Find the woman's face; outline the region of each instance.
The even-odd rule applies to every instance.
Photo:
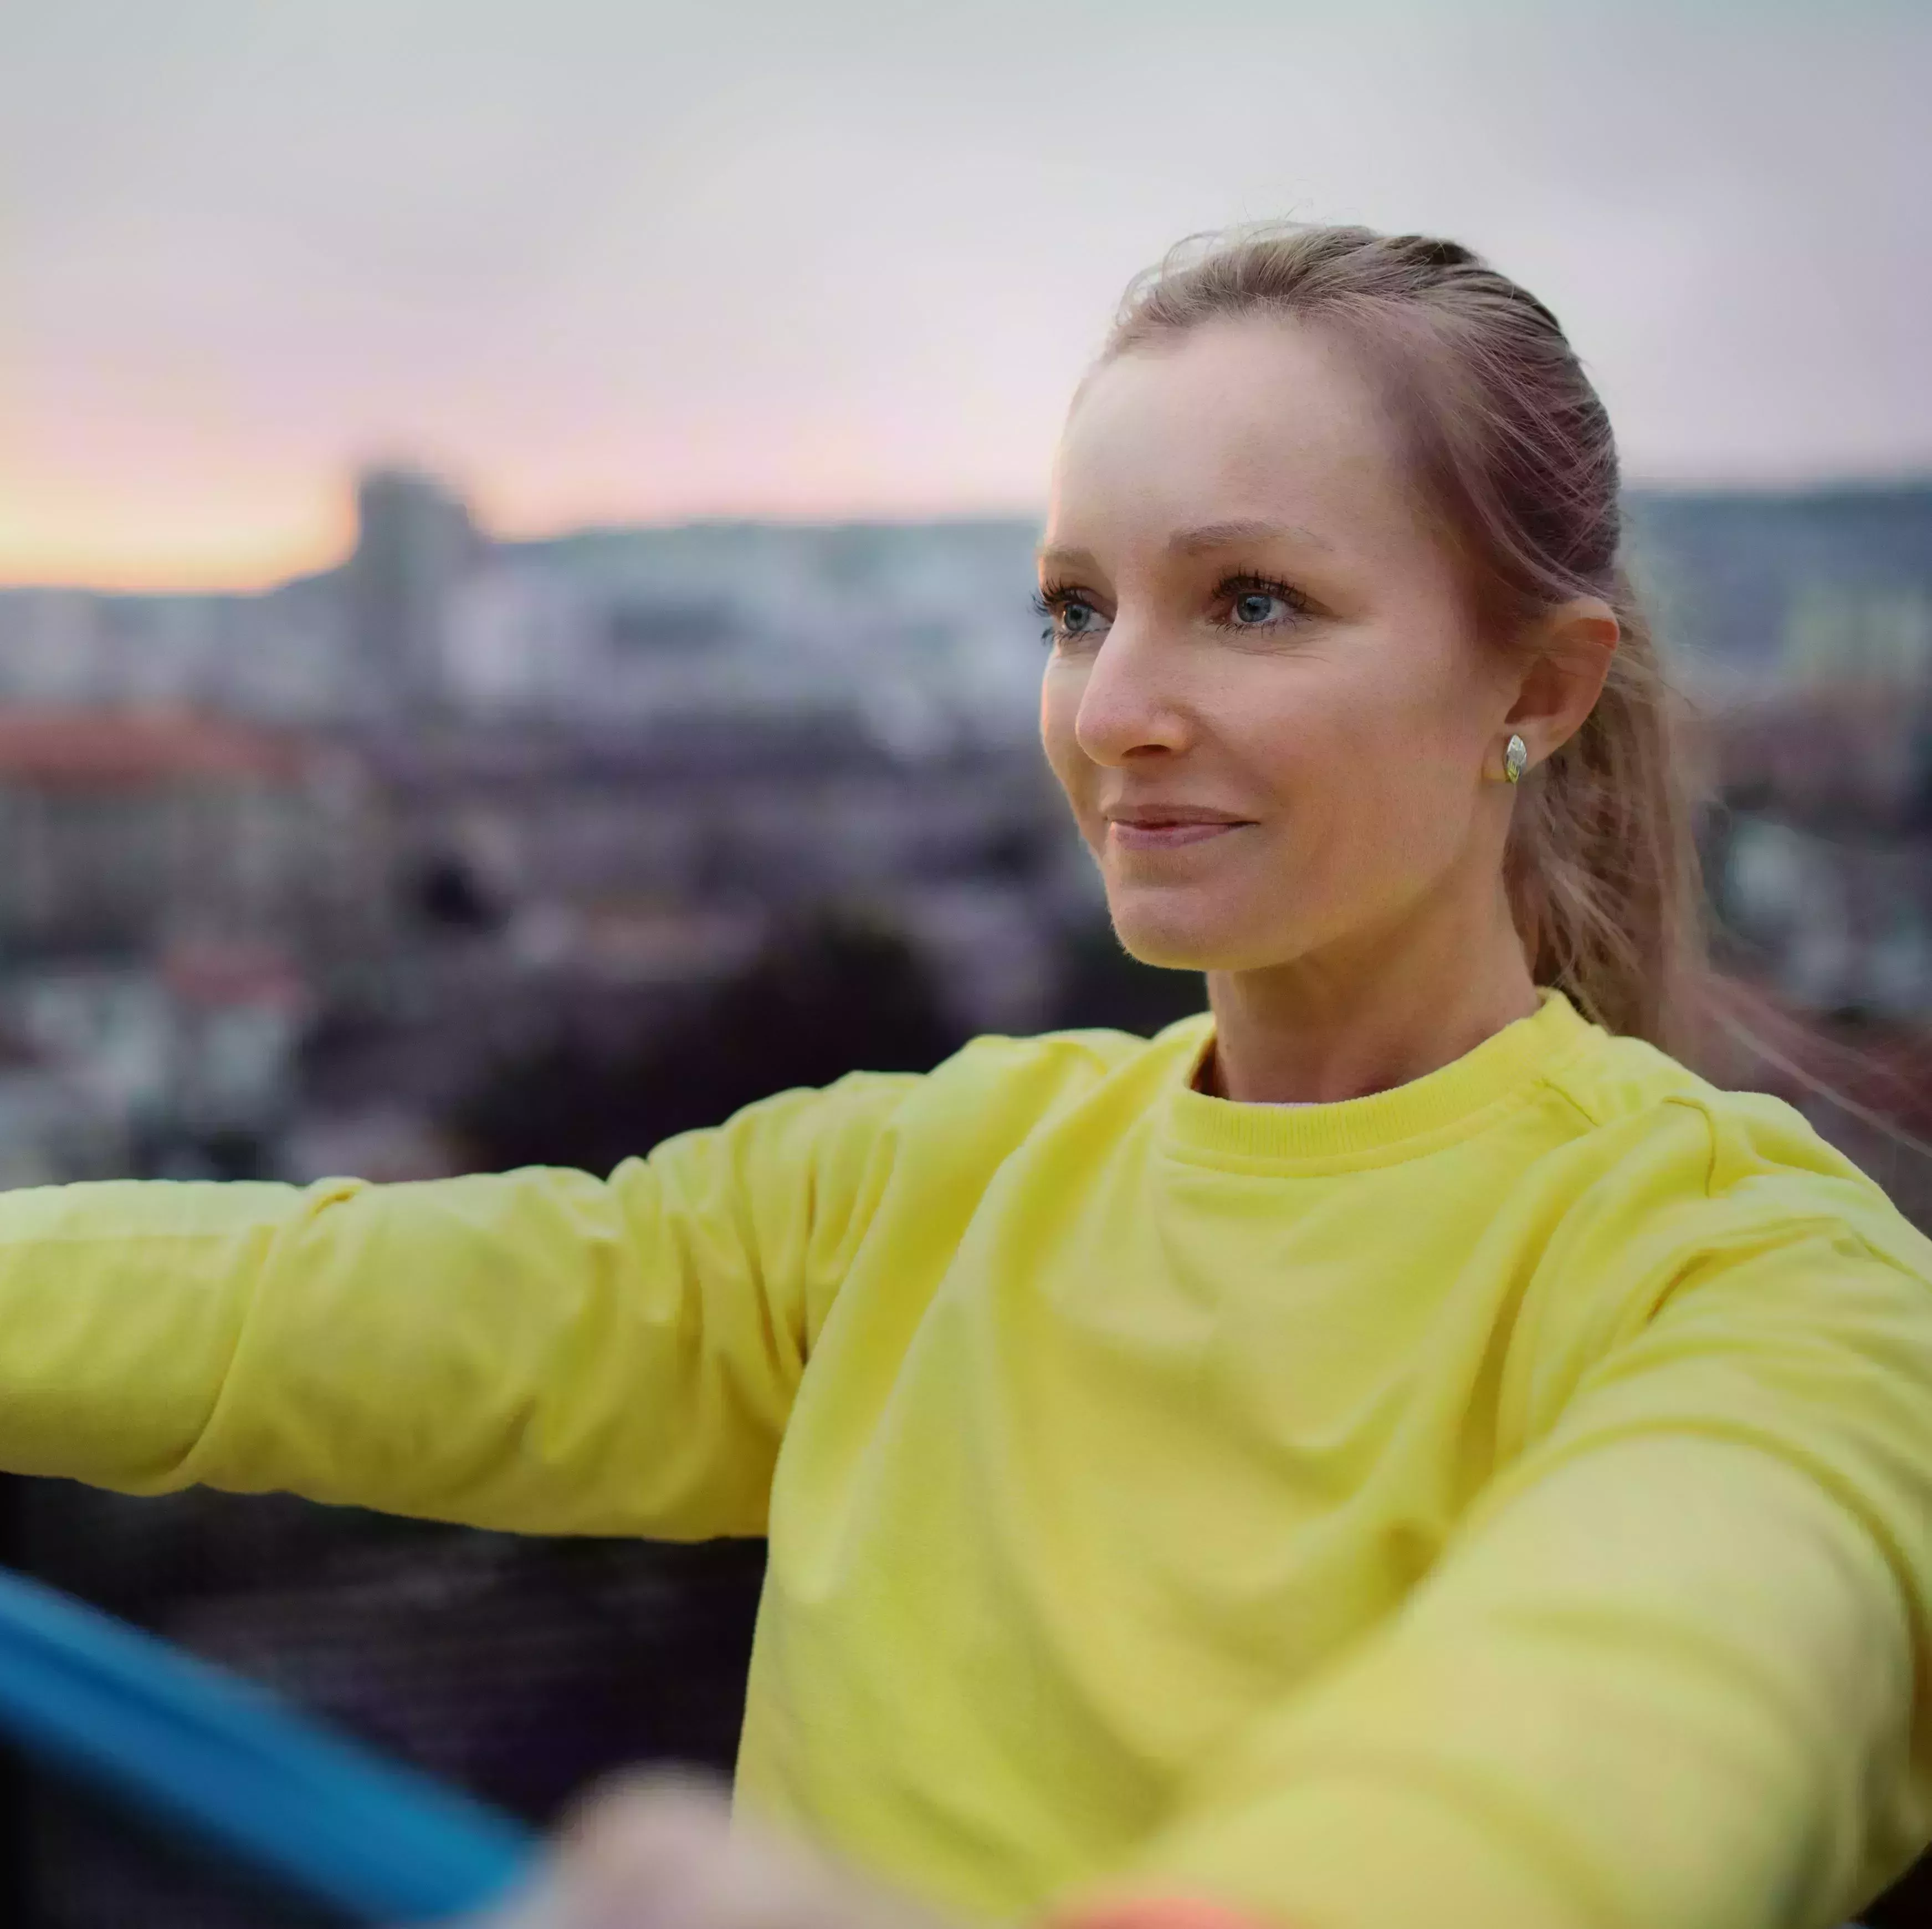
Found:
[[[1430,530],[1404,476],[1396,432],[1345,350],[1320,331],[1276,319],[1218,321],[1102,367],[1077,400],[1058,454],[1040,572],[1053,638],[1042,693],[1044,747],[1102,871],[1118,938],[1144,962],[1202,970],[1250,970],[1348,956],[1358,943],[1387,940],[1444,893],[1497,892],[1508,807],[1493,782],[1512,695],[1507,657],[1479,644],[1450,554]],[[1198,841],[1136,846],[1112,815],[1192,808],[1240,820]]]

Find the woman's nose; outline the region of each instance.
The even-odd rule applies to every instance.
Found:
[[[1075,720],[1074,737],[1084,754],[1100,764],[1116,764],[1141,748],[1177,748],[1187,730],[1185,693],[1178,687],[1173,670],[1147,632],[1134,632],[1118,621],[1092,657],[1082,688]]]

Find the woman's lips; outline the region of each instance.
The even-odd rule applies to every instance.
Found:
[[[1160,849],[1202,842],[1246,826],[1237,823],[1190,823],[1160,826],[1130,824],[1114,819],[1110,824],[1110,836],[1121,848],[1135,849]]]

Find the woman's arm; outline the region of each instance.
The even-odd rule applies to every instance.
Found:
[[[1196,1898],[1309,1929],[1798,1929],[1841,1921],[1898,1874],[1932,1832],[1932,1287],[1829,1228],[1700,1268],[1638,1336],[1598,1363],[1541,1439],[1490,1490],[1403,1610],[1323,1680],[1265,1711],[1199,1772],[1174,1813],[1126,1868],[1056,1900],[1060,1924],[1106,1924],[1130,1898]]]
[[[0,1194],[0,1467],[149,1494],[201,1483],[235,1491],[291,1490],[320,1500],[526,1532],[647,1534],[673,1538],[762,1532],[771,1470],[800,1370],[891,1164],[892,1118],[917,1075],[856,1073],[821,1090],[794,1090],[746,1107],[722,1126],[679,1135],[602,1179],[549,1168],[413,1184],[110,1182]]]

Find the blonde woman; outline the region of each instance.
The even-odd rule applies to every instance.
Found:
[[[1823,1929],[1881,1889],[1932,1833],[1932,1247],[1786,1106],[1714,1089],[1671,1058],[1697,918],[1652,647],[1620,567],[1618,469],[1605,412],[1548,310],[1456,244],[1346,228],[1291,227],[1195,248],[1136,285],[1065,428],[1042,556],[1044,744],[1133,955],[1206,975],[1211,1010],[1146,1040],[1107,1030],[977,1040],[930,1075],[862,1074],[770,1099],[598,1178],[550,1169],[404,1186],[97,1184],[0,1198],[0,1462],[147,1493],[206,1481],[533,1532],[770,1537],[737,1781],[739,1827],[690,1790],[613,1798],[578,1830],[554,1906],[562,1920],[724,1929],[1049,1920],[1067,1929],[1248,1922],[1303,1929]]]

